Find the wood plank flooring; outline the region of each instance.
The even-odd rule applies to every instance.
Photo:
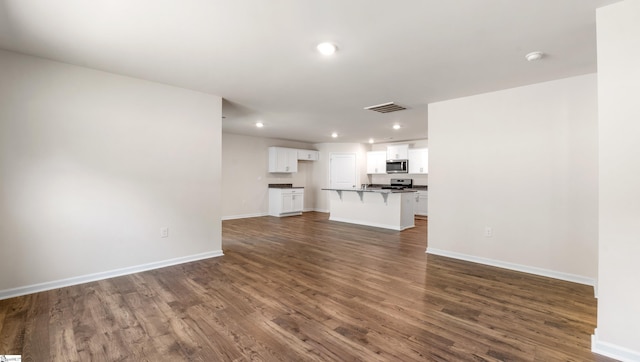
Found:
[[[22,354],[24,361],[476,361],[611,361],[590,352],[590,338],[596,323],[596,301],[591,287],[425,254],[427,221],[416,220],[417,228],[399,232],[328,221],[327,213],[306,213],[302,216],[285,218],[266,217],[223,221],[223,257],[201,261],[0,301],[0,354]]]

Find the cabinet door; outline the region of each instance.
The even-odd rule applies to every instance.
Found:
[[[386,159],[393,160],[404,159],[408,159],[408,144],[404,144],[402,145],[392,145],[387,147],[387,154]]]
[[[292,212],[302,212],[304,207],[304,194],[302,193],[295,193],[293,194],[292,195],[292,200],[291,202]]]
[[[373,151],[371,152],[367,152],[367,174],[386,174],[386,151]]]
[[[297,172],[297,150],[293,149],[278,147],[269,147],[269,164],[268,171],[276,173],[292,173]]]
[[[288,172],[293,173],[297,172],[297,163],[298,159],[297,154],[298,154],[296,149],[289,149],[285,148],[285,155],[286,153],[285,159],[286,157],[285,166],[285,171],[283,172]]]
[[[299,149],[301,150],[297,150],[297,159],[300,160],[317,161],[319,158],[319,152],[314,150],[307,150]]]
[[[428,149],[424,148],[419,149],[411,149],[408,151],[409,169],[409,174],[428,174]]]
[[[282,195],[282,201],[280,213],[282,214],[287,213],[294,211],[293,200],[294,195],[290,192],[283,192]]]
[[[275,171],[278,172],[284,172],[288,171],[289,166],[288,162],[287,151],[286,149],[279,148],[277,149],[276,150],[276,158],[275,165],[276,163]]]
[[[427,216],[427,191],[419,191],[418,193],[417,191],[415,198],[416,202],[415,207],[415,213],[416,215],[420,215]]]

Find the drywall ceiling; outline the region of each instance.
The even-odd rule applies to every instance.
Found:
[[[210,93],[223,97],[223,132],[315,142],[366,142],[370,137],[380,142],[427,138],[427,106],[432,102],[577,75],[596,71],[595,9],[617,1],[609,0],[404,0],[394,1],[372,0],[192,0],[170,1],[146,0],[5,0],[0,3],[0,48],[87,67]],[[392,101],[408,109],[381,115],[363,108]],[[314,47],[321,41],[333,41],[339,48],[333,57],[322,57]],[[537,49],[547,54],[540,62],[526,62],[524,55]],[[254,126],[258,119],[266,124],[261,130]],[[391,128],[394,122],[403,126],[398,131]],[[333,140],[329,134],[335,131],[340,136]]]

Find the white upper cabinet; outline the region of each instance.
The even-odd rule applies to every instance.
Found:
[[[319,152],[314,150],[310,150],[298,149],[297,152],[297,159],[300,160],[304,160],[315,161],[319,160]]]
[[[386,159],[389,160],[393,160],[408,159],[409,144],[399,144],[397,145],[391,145],[387,147],[387,152]]]
[[[277,147],[269,147],[269,159],[268,172],[273,173],[293,173],[297,172],[298,150],[289,148]]]
[[[372,151],[367,153],[367,174],[386,174],[386,159],[387,153],[384,151]]]
[[[415,149],[408,149],[408,162],[409,174],[428,174],[428,148],[419,148]]]

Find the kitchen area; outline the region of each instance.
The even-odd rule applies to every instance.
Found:
[[[428,168],[427,151],[429,144],[426,138],[405,141],[372,143],[362,142],[336,142],[314,143],[223,133],[222,142],[222,167],[223,171],[221,203],[222,211],[222,220],[227,220],[269,216],[294,216],[309,212],[319,212],[330,216],[331,192],[321,189],[332,188],[331,178],[331,158],[336,155],[355,155],[356,174],[354,183],[348,184],[349,188],[360,188],[364,185],[375,188],[391,186],[391,179],[412,179],[412,189],[418,191],[411,194],[414,198],[414,207],[416,218],[423,218],[428,214],[427,203]],[[409,145],[401,149],[406,150],[407,164],[407,173],[386,173],[387,149],[397,150],[396,145]],[[269,200],[279,197],[283,212],[271,210]],[[273,160],[275,154],[282,156],[277,161]],[[273,147],[280,148],[279,152],[272,151]]]
[[[428,213],[427,200],[428,151],[425,142],[417,141],[400,144],[388,144],[372,145],[357,153],[358,167],[361,171],[357,178],[359,182],[343,187],[332,187],[330,183],[306,181],[306,191],[304,185],[305,181],[296,183],[294,177],[287,183],[288,174],[297,172],[298,166],[326,170],[329,163],[325,158],[336,153],[315,150],[293,149],[285,147],[269,147],[269,172],[276,177],[274,182],[268,184],[269,211],[268,215],[281,217],[299,215],[304,211],[320,211],[329,213],[329,220],[352,223],[401,231],[413,227],[415,218],[426,218]],[[326,207],[322,210],[305,208],[305,197],[326,198]]]

